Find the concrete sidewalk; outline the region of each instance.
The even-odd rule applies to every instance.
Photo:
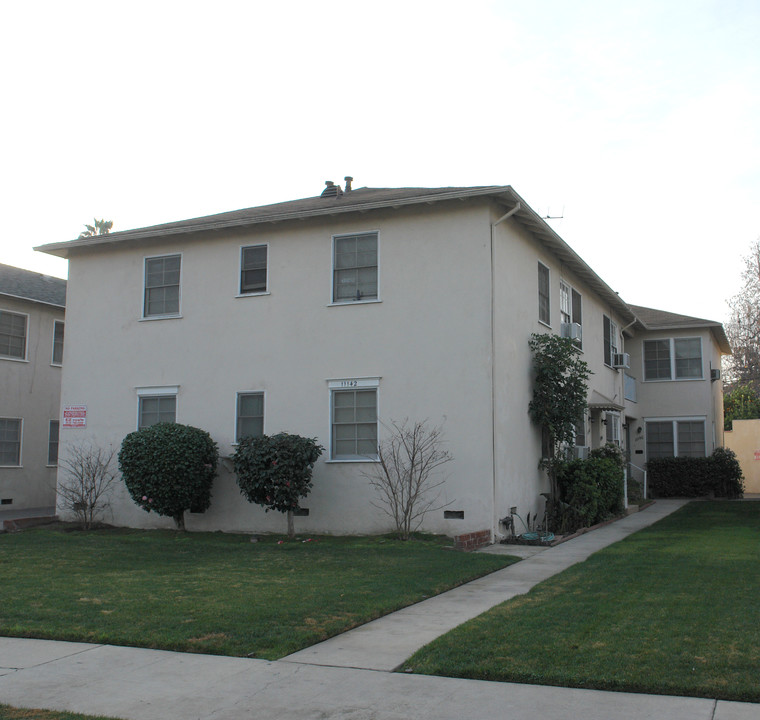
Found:
[[[659,718],[672,720],[747,720],[760,717],[760,705],[710,700],[476,681],[384,672],[398,666],[417,649],[449,629],[532,586],[610,544],[674,511],[684,503],[677,501],[660,501],[646,510],[552,548],[545,549],[513,566],[275,662],[99,645],[0,637],[0,704],[58,709],[136,720],[295,718],[302,720],[332,718],[387,720],[442,720],[469,717],[527,720],[537,717],[624,720]]]

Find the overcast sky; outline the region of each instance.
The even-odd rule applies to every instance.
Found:
[[[320,194],[325,182],[353,174],[355,187],[511,185],[540,213],[565,216],[548,222],[627,302],[724,321],[728,318],[726,300],[738,290],[742,258],[760,235],[760,2],[756,0],[560,0],[324,2],[85,1],[5,3],[0,18],[2,85],[0,198],[3,220],[0,262],[65,277],[67,262],[32,251],[33,246],[73,239],[93,217],[109,219],[121,230]]]

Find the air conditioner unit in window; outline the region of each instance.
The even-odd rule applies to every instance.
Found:
[[[617,353],[613,355],[613,362],[612,364],[614,368],[619,368],[630,369],[630,354],[626,353]]]
[[[589,453],[589,448],[586,446],[573,446],[573,458],[583,460],[588,459]]]
[[[716,381],[720,379],[721,377],[721,370],[716,368],[717,369],[711,369],[711,381]]]
[[[561,337],[581,341],[582,339],[582,326],[578,323],[561,323]]]

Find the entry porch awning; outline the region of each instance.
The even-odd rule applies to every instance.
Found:
[[[599,392],[593,389],[589,398],[588,407],[590,411],[609,411],[620,412],[624,410],[624,406],[614,400],[610,399]]]

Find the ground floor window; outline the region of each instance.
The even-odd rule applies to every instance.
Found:
[[[378,379],[349,379],[345,380],[330,381],[331,399],[331,452],[330,456],[332,460],[364,460],[377,458],[378,426],[377,398],[378,394]]]
[[[250,393],[238,393],[237,400],[236,433],[236,442],[245,437],[261,437],[264,433],[264,392],[252,392]]]
[[[0,466],[5,466],[16,467],[21,465],[22,420],[15,418],[0,418]]]
[[[605,431],[606,437],[606,442],[615,444],[619,446],[621,445],[621,429],[620,414],[612,412],[607,412],[604,421],[606,425]]]
[[[678,419],[650,420],[646,421],[646,437],[647,459],[662,457],[702,457],[706,456],[705,435],[705,419],[693,419]]]
[[[55,420],[51,420],[49,424],[48,458],[47,464],[51,466],[57,465],[58,461],[59,435],[59,421]]]
[[[137,388],[138,402],[138,429],[164,422],[175,423],[177,416],[177,398],[178,386],[168,386],[164,387],[151,387]]]

